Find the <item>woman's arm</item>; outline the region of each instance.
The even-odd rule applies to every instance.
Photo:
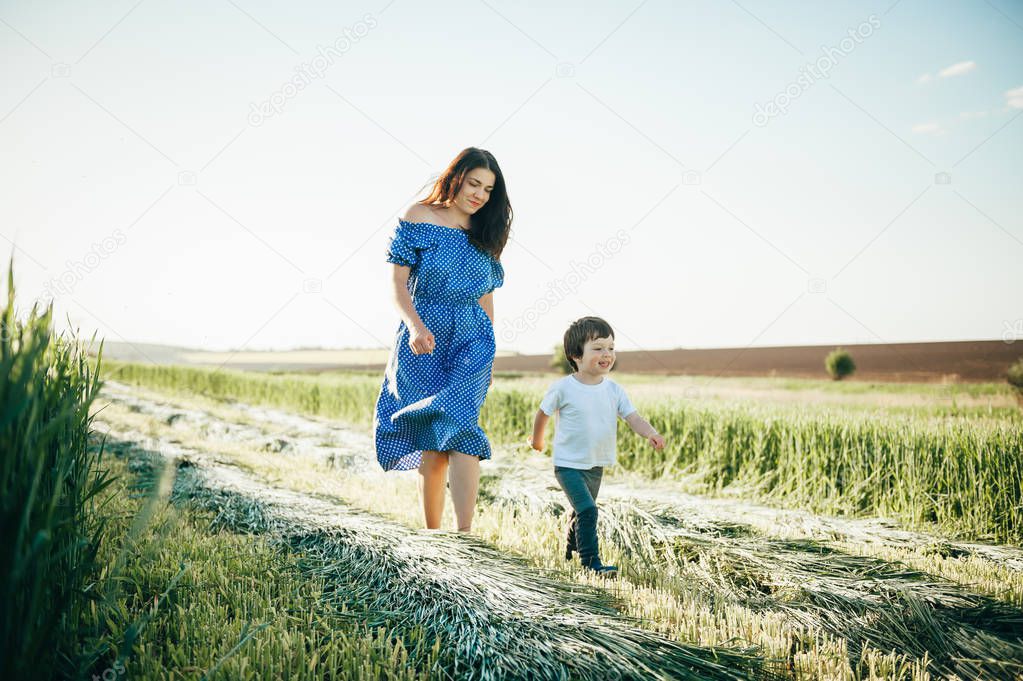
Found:
[[[494,314],[493,293],[492,291],[479,298],[479,302],[490,319],[492,326],[494,323]]]
[[[492,291],[482,296],[478,301],[486,313],[490,320],[492,327],[494,326],[494,316],[493,293]],[[493,372],[491,368],[490,386],[493,384]],[[496,338],[496,332],[495,334],[495,340]]]
[[[393,301],[398,310],[401,317],[409,331],[409,344],[414,354],[428,354],[433,352],[435,341],[433,335],[426,327],[415,309],[411,296],[407,288],[407,283],[411,267],[394,264],[393,269]]]
[[[541,409],[537,411],[534,421],[533,432],[531,436],[527,439],[527,443],[534,449],[541,452],[545,450],[544,435],[549,416]]]
[[[407,287],[411,267],[393,264],[393,294],[392,298],[402,319],[408,328],[420,327],[424,325],[413,304],[412,299]]]

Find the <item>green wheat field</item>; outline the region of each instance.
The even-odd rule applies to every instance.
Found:
[[[619,466],[609,472],[599,498],[605,560],[621,567],[620,580],[603,582],[564,560],[561,544],[564,504],[547,456],[524,445],[539,400],[553,375],[497,375],[480,419],[494,445],[494,459],[485,463],[473,536],[422,530],[415,472],[384,474],[374,460],[370,421],[382,377],[374,373],[273,374],[105,361],[100,340],[56,337],[47,314],[16,321],[11,277],[2,320],[3,394],[0,400],[4,531],[2,678],[219,679],[1023,679],[1023,416],[1009,384],[888,384],[614,374],[669,444],[659,453],[620,425]]]

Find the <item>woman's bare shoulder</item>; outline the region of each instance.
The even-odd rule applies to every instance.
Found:
[[[410,206],[405,213],[403,219],[410,222],[425,222],[442,225],[444,224],[446,208],[440,207],[434,207],[416,203]]]

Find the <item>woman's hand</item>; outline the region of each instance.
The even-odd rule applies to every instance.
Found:
[[[409,345],[413,354],[417,355],[422,354],[429,354],[433,352],[435,345],[435,340],[433,334],[423,325],[417,325],[410,330],[409,337]]]
[[[657,433],[655,433],[648,438],[649,442],[655,450],[662,450],[665,444],[665,440],[663,436]]]
[[[545,448],[545,444],[542,438],[536,441],[532,435],[531,435],[527,437],[527,444],[533,449],[537,451],[543,452]]]

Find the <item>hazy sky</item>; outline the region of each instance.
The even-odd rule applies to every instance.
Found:
[[[548,352],[574,317],[598,313],[616,327],[619,349],[983,339],[998,339],[1023,318],[1023,6],[1018,2],[666,2],[321,2],[317,3],[128,1],[99,4],[0,2],[0,248],[14,259],[19,306],[52,298],[61,327],[67,318],[86,336],[211,348],[388,347],[399,320],[390,298],[386,245],[400,215],[463,147],[478,145],[494,153],[505,175],[516,219],[503,259],[507,278],[495,295],[498,349]]]

